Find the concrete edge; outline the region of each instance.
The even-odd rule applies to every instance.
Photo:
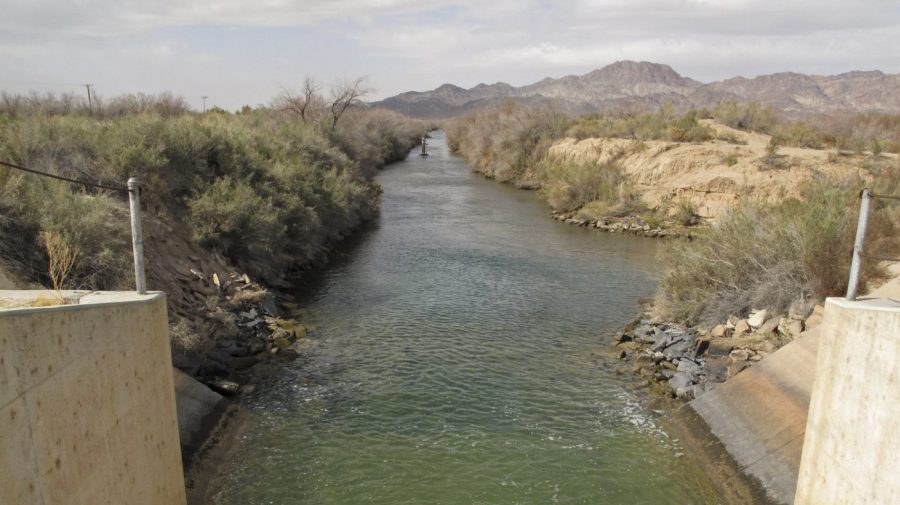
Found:
[[[172,369],[183,466],[186,474],[195,457],[215,432],[222,417],[228,409],[231,402],[226,398],[213,391],[203,384],[187,374],[173,367]]]
[[[831,304],[847,309],[862,309],[881,312],[895,312],[900,311],[900,301],[889,298],[867,297],[859,298],[853,302],[842,297],[830,297],[825,300],[826,305]]]
[[[216,404],[214,408],[201,418],[198,422],[198,429],[189,442],[181,445],[182,462],[184,473],[188,474],[202,456],[208,449],[209,442],[214,441],[216,435],[223,429],[222,425],[227,413],[231,410],[232,404],[228,399],[224,398]]]
[[[161,291],[152,291],[142,295],[132,292],[77,292],[85,294],[79,299],[79,303],[74,303],[36,307],[22,307],[0,308],[0,316],[14,316],[33,313],[38,311],[49,312],[59,312],[80,310],[87,306],[100,308],[145,303],[150,303],[160,298],[165,299],[166,295]],[[0,299],[23,299],[29,297],[21,296],[8,296],[18,291],[0,291]]]
[[[226,407],[219,416],[203,443],[193,456],[189,464],[184,467],[184,472],[187,500],[187,505],[208,505],[213,480],[224,463],[232,457],[230,450],[235,444],[250,416],[248,412],[227,400],[222,404]]]
[[[706,422],[693,408],[690,404],[684,404],[669,415],[664,422],[674,433],[680,437],[685,446],[695,455],[695,459],[703,472],[707,474],[717,491],[728,505],[777,505],[767,493],[762,483],[756,478],[745,473],[741,467],[714,433]]]

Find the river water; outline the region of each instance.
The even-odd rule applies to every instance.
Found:
[[[653,294],[658,273],[655,240],[596,232],[556,223],[535,194],[487,181],[469,171],[462,160],[449,154],[441,131],[431,141],[429,157],[412,156],[387,168],[378,179],[384,190],[379,224],[357,236],[353,245],[299,290],[306,323],[313,328],[299,359],[243,402],[250,418],[212,484],[212,502],[221,505],[303,504],[340,505],[369,504],[710,504],[718,502],[707,480],[655,422],[630,374],[619,374],[605,353],[609,334],[636,314],[639,298]]]

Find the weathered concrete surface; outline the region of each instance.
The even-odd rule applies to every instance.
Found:
[[[227,407],[227,400],[203,384],[177,369],[173,368],[178,423],[182,452],[183,461],[186,467],[190,459],[202,445]]]
[[[681,408],[677,416],[689,442],[705,454],[705,462],[720,490],[730,503],[765,503],[788,504],[793,502],[806,422],[806,417],[815,371],[818,332],[818,328],[806,333],[758,363]]]
[[[703,455],[700,461],[706,468],[729,503],[753,503],[794,504],[807,424],[807,416],[817,373],[817,358],[820,333],[826,324],[805,333],[794,341],[720,386],[681,408],[673,418],[675,428],[684,434],[686,442]],[[900,274],[868,295],[867,300],[876,298],[900,300]],[[894,450],[892,467],[896,466],[898,450]],[[818,503],[854,503],[850,501],[822,501]],[[895,343],[900,336],[900,329],[892,334]],[[900,398],[898,391],[893,389],[893,399]],[[811,505],[816,502],[809,501],[802,505]],[[895,355],[895,364],[900,355]]]
[[[0,290],[12,290],[17,288],[12,281],[5,272],[1,266],[0,268]]]
[[[850,302],[844,299],[827,299],[818,356],[818,373],[814,385],[795,503],[799,505],[848,504],[900,504],[900,482],[897,478],[897,467],[900,462],[900,361],[900,302],[884,299],[873,299]]]
[[[0,309],[0,503],[20,505],[184,505],[185,497],[179,446],[165,301],[163,294],[96,293],[81,297],[81,304],[36,308]],[[15,292],[0,292],[0,298],[34,296]]]

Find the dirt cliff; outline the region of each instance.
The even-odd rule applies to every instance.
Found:
[[[561,139],[550,148],[549,156],[560,160],[603,163],[616,155],[644,203],[653,210],[683,198],[689,199],[702,217],[714,220],[725,210],[744,198],[773,202],[797,196],[812,178],[823,176],[837,180],[855,176],[866,178],[897,164],[897,154],[855,153],[779,146],[773,154],[770,148],[770,136],[733,129],[709,120],[704,120],[716,133],[720,140],[698,143],[684,143],[661,141],[638,141],[615,138]]]

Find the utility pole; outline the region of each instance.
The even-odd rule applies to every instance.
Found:
[[[92,104],[91,86],[94,86],[91,84],[84,84],[85,88],[86,86],[88,101],[89,107],[89,111],[91,116],[93,115]]]
[[[201,96],[201,97],[203,101],[203,113],[206,113],[207,109],[206,103],[208,96]]]

